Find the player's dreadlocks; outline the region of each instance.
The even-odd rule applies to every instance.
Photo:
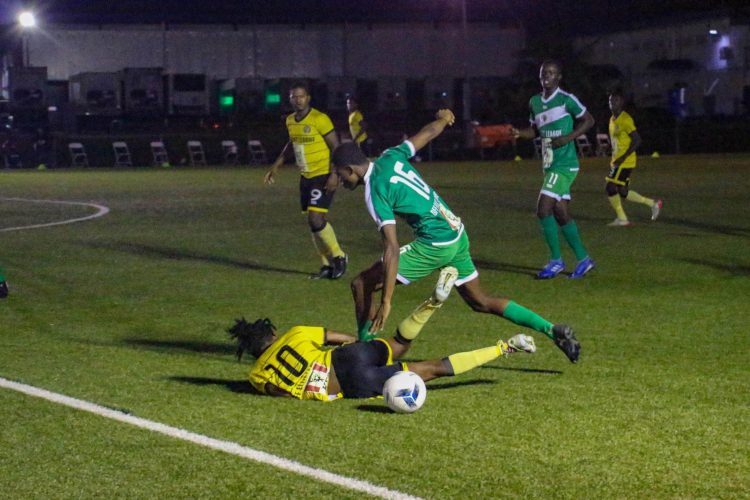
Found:
[[[241,319],[235,319],[235,324],[226,330],[231,337],[237,340],[238,345],[236,353],[238,362],[245,351],[249,351],[251,355],[257,358],[262,354],[270,339],[274,334],[276,328],[268,318],[259,319],[252,323],[248,323],[243,316]]]

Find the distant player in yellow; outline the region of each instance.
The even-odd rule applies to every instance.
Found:
[[[459,353],[440,359],[404,363],[394,361],[406,352],[429,318],[448,297],[457,276],[456,268],[447,268],[441,274],[432,296],[415,309],[409,317],[402,321],[395,335],[387,339],[376,339],[366,342],[357,342],[355,337],[316,326],[296,326],[278,336],[275,327],[268,318],[249,323],[242,318],[226,331],[238,342],[237,356],[239,360],[246,350],[256,358],[249,372],[249,379],[254,388],[263,394],[309,400],[331,401],[340,398],[367,398],[381,395],[385,381],[398,371],[407,370],[415,372],[426,381],[439,377],[457,375],[489,362],[503,355],[521,351],[532,353],[536,350],[533,338],[519,334],[506,341],[499,340],[495,345],[468,352]]]
[[[625,227],[631,225],[622,206],[622,199],[646,205],[651,208],[651,220],[656,220],[663,205],[662,199],[653,199],[647,198],[629,189],[630,177],[637,161],[636,152],[641,143],[641,138],[630,115],[624,109],[624,97],[620,91],[615,91],[609,94],[609,106],[612,113],[609,123],[609,131],[612,147],[612,156],[609,174],[606,178],[606,191],[610,202],[616,214],[616,219],[607,225],[615,227]]]
[[[366,155],[370,154],[368,150],[368,143],[367,124],[361,111],[356,97],[351,96],[347,98],[347,109],[349,113],[348,120],[349,128],[352,140]]]
[[[286,117],[286,125],[290,139],[264,177],[265,184],[270,185],[274,183],[276,174],[290,151],[294,153],[296,163],[301,172],[300,185],[300,201],[302,211],[307,213],[308,223],[316,249],[322,261],[322,266],[319,272],[310,277],[318,279],[337,279],[344,275],[347,265],[347,256],[340,247],[331,224],[327,220],[327,214],[333,201],[334,194],[339,182],[338,176],[330,168],[330,154],[339,144],[337,135],[329,116],[310,106],[311,97],[308,86],[304,83],[294,83],[290,89],[289,100],[295,112]]]

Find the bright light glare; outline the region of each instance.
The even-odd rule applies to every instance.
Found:
[[[32,28],[36,26],[36,21],[35,17],[33,13],[29,11],[25,11],[20,13],[18,17],[18,21],[21,27],[26,28]]]
[[[710,29],[709,32],[710,35],[718,35],[718,30],[714,29]]]

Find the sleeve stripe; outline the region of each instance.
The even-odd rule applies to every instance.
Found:
[[[408,146],[411,153],[410,157],[415,155],[416,154],[416,150],[414,146],[409,140],[405,140],[404,143]]]

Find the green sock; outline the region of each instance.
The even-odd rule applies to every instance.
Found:
[[[369,330],[372,325],[372,320],[367,319],[362,323],[358,325],[358,337],[360,341],[364,341],[369,340],[375,337]]]
[[[4,271],[1,267],[0,269],[0,282],[6,281],[5,280]]]
[[[552,330],[553,324],[532,311],[511,300],[503,312],[503,317],[516,324],[530,328],[546,335],[550,338],[553,338]]]
[[[550,215],[540,219],[540,223],[542,227],[543,236],[550,250],[550,256],[551,260],[559,260],[561,257],[560,245],[559,241],[558,226],[556,221],[552,215]]]
[[[579,261],[588,257],[588,253],[583,244],[575,221],[571,220],[561,228],[563,235],[575,254],[577,260]]]

